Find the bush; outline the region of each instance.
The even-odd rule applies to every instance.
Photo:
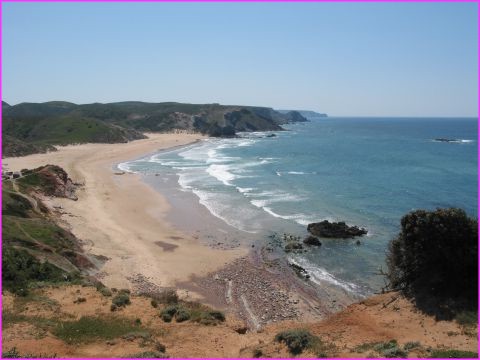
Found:
[[[457,350],[452,349],[450,350],[444,350],[438,349],[433,351],[430,357],[431,358],[478,358],[478,353],[469,351]]]
[[[165,322],[171,322],[171,321],[176,313],[177,311],[177,306],[175,305],[172,305],[168,306],[161,311],[160,316],[163,320]]]
[[[317,338],[312,335],[306,330],[298,329],[293,330],[289,330],[278,333],[275,337],[275,341],[280,342],[284,342],[288,348],[290,352],[295,355],[302,353],[302,351],[313,346],[315,341]]]
[[[383,351],[382,354],[385,358],[407,358],[407,352],[397,347],[393,347],[395,348],[388,349]]]
[[[18,295],[24,296],[28,294],[28,287],[31,282],[40,281],[59,282],[69,280],[69,275],[62,270],[53,265],[48,262],[41,262],[24,250],[19,250],[9,246],[3,246],[2,251],[2,281],[3,289],[8,290]]]
[[[164,322],[171,322],[173,318],[173,316],[167,313],[161,313],[161,317]]]
[[[116,306],[117,307],[123,307],[130,304],[131,303],[129,295],[125,293],[119,292],[112,300],[112,304]]]
[[[191,315],[189,311],[183,308],[179,309],[178,308],[177,314],[176,312],[175,318],[177,322],[182,322],[186,321],[190,319]]]
[[[453,297],[467,299],[473,304],[477,305],[477,295],[478,281],[477,270],[478,255],[477,220],[468,217],[462,209],[449,208],[451,209],[439,209],[430,212],[422,210],[414,211],[404,216],[401,220],[401,231],[397,238],[391,241],[387,255],[388,277],[391,288],[404,290],[408,294],[414,295],[419,293],[446,298]]]
[[[163,343],[157,342],[155,344],[155,349],[160,352],[165,353],[166,349],[165,345],[161,344]]]
[[[261,349],[257,348],[256,347],[253,351],[252,357],[255,358],[261,358],[263,355],[263,353]]]
[[[155,308],[159,307],[158,306],[158,302],[155,300],[151,300],[151,306]]]
[[[414,342],[408,342],[404,344],[403,348],[405,351],[409,351],[413,349],[421,347],[421,346],[420,342],[416,341]]]
[[[213,310],[208,312],[208,315],[217,320],[222,322],[225,321],[225,316],[223,312],[215,310]]]

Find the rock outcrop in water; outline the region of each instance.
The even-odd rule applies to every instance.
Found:
[[[367,230],[356,226],[349,226],[344,223],[346,222],[330,222],[326,220],[316,223],[312,223],[308,225],[307,229],[312,235],[320,237],[329,238],[352,238],[357,236],[361,236],[367,234]]]
[[[459,142],[459,140],[457,139],[441,138],[435,138],[434,141],[441,142]]]
[[[311,236],[306,237],[303,241],[304,244],[312,246],[321,246],[322,244],[319,239],[315,237],[310,235]]]

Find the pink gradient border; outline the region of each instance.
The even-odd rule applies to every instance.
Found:
[[[332,3],[351,2],[355,3],[370,2],[368,3],[377,2],[436,2],[440,3],[447,2],[457,3],[464,2],[468,2],[477,3],[477,23],[478,29],[477,36],[477,66],[478,70],[477,77],[477,93],[478,91],[477,115],[477,210],[480,206],[480,199],[478,195],[480,192],[480,178],[478,175],[478,158],[480,155],[480,145],[478,140],[480,137],[480,123],[478,119],[480,115],[480,44],[478,37],[480,37],[480,0],[386,0],[136,0],[44,0],[0,0],[0,25],[3,25],[3,19],[2,14],[4,2],[48,2],[50,3],[61,2],[130,2],[134,3],[141,2],[202,2],[217,3],[240,2],[278,2],[282,3],[287,2],[295,3],[318,2],[328,2]],[[3,78],[2,76],[3,66],[3,49],[2,45],[3,35],[3,26],[0,26],[0,46],[1,50],[0,59],[0,82]],[[2,150],[2,146],[3,131],[0,137],[0,165],[3,165]],[[477,330],[477,352],[480,352],[480,338]],[[3,80],[0,86],[0,99],[3,99]],[[0,125],[2,122],[2,110],[0,106]],[[102,358],[77,358],[81,359],[97,360]],[[480,308],[480,285],[478,290],[479,306]],[[0,308],[3,312],[2,298],[0,298]],[[1,283],[2,268],[0,265],[0,287]],[[2,318],[0,318],[0,330],[2,327]],[[0,339],[0,346],[3,342],[3,335]],[[480,235],[480,222],[477,229]],[[0,203],[2,200],[2,195],[0,191]],[[2,255],[2,248],[0,248],[0,258]],[[0,216],[0,226],[3,220]],[[477,321],[480,323],[480,314]],[[480,279],[480,267],[478,273]],[[478,258],[480,263],[480,253]],[[241,360],[241,358],[236,358],[236,360]],[[60,359],[69,359],[67,358],[57,358]],[[117,359],[115,358],[105,358],[108,359]],[[191,359],[200,359],[198,358],[188,358]],[[352,360],[357,358],[348,358]],[[410,358],[414,360],[419,358]],[[343,358],[334,358],[337,359],[345,359]]]

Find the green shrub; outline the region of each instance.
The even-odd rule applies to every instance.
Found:
[[[255,358],[261,358],[263,355],[263,353],[261,349],[255,348],[253,351],[252,357]]]
[[[458,350],[452,349],[448,350],[438,349],[437,350],[433,350],[429,358],[478,358],[478,353],[469,351]]]
[[[373,348],[375,350],[379,352],[384,352],[382,351],[393,349],[399,346],[396,340],[389,340],[391,341],[381,343],[377,343]]]
[[[467,326],[473,326],[473,325],[477,326],[478,324],[478,311],[462,311],[458,313],[457,313],[455,317],[455,319],[460,325]]]
[[[25,296],[28,292],[29,283],[38,281],[59,282],[69,280],[68,274],[48,262],[41,263],[34,257],[24,250],[19,250],[9,246],[2,246],[2,281],[3,289],[8,290],[18,295]]]
[[[408,342],[404,344],[403,348],[405,351],[409,351],[413,349],[421,347],[421,346],[420,342],[416,341],[417,342]]]
[[[162,314],[165,313],[167,313],[172,316],[175,315],[178,309],[179,308],[175,305],[171,305],[166,307],[162,310]]]
[[[187,309],[181,308],[176,312],[175,318],[177,322],[183,322],[189,320],[191,316],[190,312]]]
[[[166,346],[159,342],[156,342],[155,345],[155,349],[160,352],[164,353],[166,350]]]
[[[448,298],[452,297],[466,299],[477,306],[478,272],[478,235],[477,220],[468,217],[463,210],[454,208],[431,211],[420,210],[411,212],[401,219],[401,232],[390,244],[387,259],[389,281],[392,288],[405,290],[408,294],[426,294],[431,296]]]
[[[223,312],[215,310],[213,310],[208,312],[208,315],[217,320],[222,322],[225,321],[225,316]]]
[[[161,317],[164,322],[171,322],[173,318],[173,316],[167,313],[161,313]]]
[[[295,355],[302,353],[306,349],[312,347],[314,343],[318,338],[315,337],[306,330],[300,329],[293,330],[289,330],[278,333],[275,337],[275,341],[280,342],[284,342],[288,348],[290,352]]]
[[[112,304],[118,307],[123,307],[130,304],[131,303],[129,295],[127,293],[119,292],[112,300]]]
[[[407,353],[407,352],[397,347],[395,347],[393,348],[384,350],[382,353],[382,355],[386,358],[406,358],[408,354]]]
[[[151,306],[155,308],[159,307],[158,306],[158,302],[155,300],[151,300]]]

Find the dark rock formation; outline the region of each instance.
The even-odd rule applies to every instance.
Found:
[[[310,235],[311,236],[306,237],[303,241],[304,244],[314,246],[321,246],[322,244],[319,239],[315,237]]]
[[[297,275],[301,277],[304,277],[309,280],[310,276],[306,270],[302,267],[294,263],[290,262],[289,261],[289,266],[291,266]]]
[[[456,139],[442,138],[436,138],[433,140],[440,142],[457,142],[460,140]]]
[[[303,245],[301,243],[297,242],[290,242],[284,247],[285,252],[290,252],[294,251],[301,250],[303,249]]]
[[[41,193],[47,196],[51,196],[68,198],[74,200],[78,199],[75,194],[76,186],[68,176],[68,175],[61,167],[54,165],[46,165],[33,170],[24,172],[24,176],[19,178],[17,180],[24,190],[28,192],[35,191],[33,192]]]
[[[367,230],[366,229],[355,226],[350,227],[343,222],[336,222],[331,223],[325,219],[324,221],[316,223],[312,223],[308,225],[307,229],[311,234],[319,237],[330,238],[352,238],[356,236],[361,236],[367,234]]]

